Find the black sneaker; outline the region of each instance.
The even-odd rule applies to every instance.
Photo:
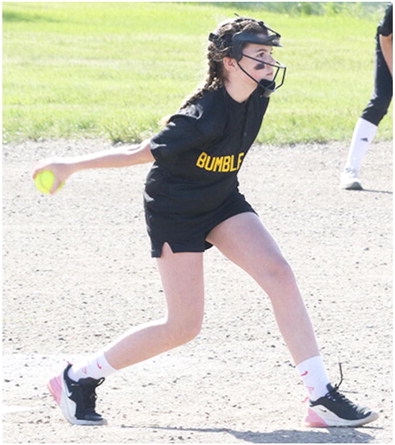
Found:
[[[66,420],[72,424],[81,425],[102,425],[107,423],[102,416],[95,411],[96,399],[96,387],[100,385],[105,381],[104,377],[98,380],[91,378],[80,379],[77,383],[69,378],[68,371],[72,366],[70,363],[61,374],[51,379],[48,384],[48,388],[56,402],[59,406]]]
[[[327,388],[329,393],[315,401],[310,400],[306,416],[304,420],[305,426],[312,427],[357,427],[373,421],[378,418],[378,414],[368,408],[359,406],[348,400],[345,396],[338,392],[339,384],[334,387],[328,383]]]

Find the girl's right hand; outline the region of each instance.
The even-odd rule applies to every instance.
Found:
[[[32,175],[33,181],[37,175],[43,171],[48,170],[52,171],[54,173],[55,179],[52,187],[49,194],[54,194],[61,184],[64,183],[73,172],[72,164],[60,158],[52,158],[43,160],[37,164],[33,170]]]

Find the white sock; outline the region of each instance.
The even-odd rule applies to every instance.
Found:
[[[305,360],[297,365],[296,368],[308,393],[310,399],[314,401],[323,396],[328,392],[327,385],[330,383],[322,360],[321,356],[315,356]]]
[[[110,365],[105,356],[103,351],[99,353],[73,365],[68,372],[68,376],[73,380],[77,382],[81,379],[88,378],[99,379],[103,377],[106,377],[118,371]]]
[[[369,146],[373,140],[377,132],[378,127],[370,122],[360,117],[355,126],[351,143],[345,167],[351,169],[359,171],[361,167],[362,160],[368,150]]]

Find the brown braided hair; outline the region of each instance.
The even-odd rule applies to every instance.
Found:
[[[201,87],[185,99],[180,108],[181,109],[185,108],[197,99],[201,97],[205,91],[209,91],[216,90],[224,85],[224,81],[226,78],[222,61],[224,57],[232,57],[232,37],[237,33],[242,31],[251,33],[262,34],[269,34],[263,23],[251,18],[238,17],[235,19],[230,19],[223,22],[218,26],[214,33],[210,34],[210,40],[207,53],[208,65],[208,71],[206,79]]]

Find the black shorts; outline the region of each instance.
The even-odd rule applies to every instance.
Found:
[[[147,228],[151,241],[151,257],[158,258],[161,256],[163,244],[168,242],[173,252],[203,252],[213,245],[205,240],[210,231],[222,222],[231,217],[241,213],[248,212],[256,213],[250,204],[246,201],[244,196],[237,191],[235,191],[219,206],[215,210],[199,215],[187,215],[167,213],[158,213],[149,208],[145,205],[145,213]]]
[[[388,111],[393,95],[393,79],[383,55],[379,42],[377,39],[376,48],[375,64],[374,87],[370,101],[360,116],[374,125],[378,126],[381,121]]]

